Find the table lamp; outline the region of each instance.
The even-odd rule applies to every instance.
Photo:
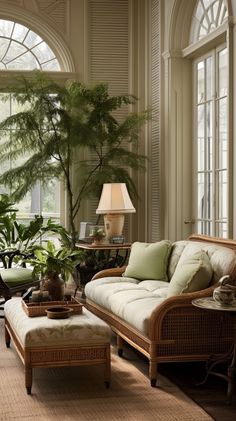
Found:
[[[132,213],[136,212],[128,193],[127,188],[125,183],[104,183],[98,207],[95,214],[104,214],[104,224],[105,228],[106,236],[109,240],[114,237],[122,235],[124,224],[124,213]]]

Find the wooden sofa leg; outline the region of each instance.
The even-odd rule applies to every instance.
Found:
[[[149,363],[149,377],[151,386],[154,387],[156,386],[157,378],[157,362],[155,361],[150,360]]]
[[[11,348],[10,347],[11,338],[9,333],[5,325],[5,343],[7,348]]]
[[[123,347],[124,341],[122,337],[120,337],[117,333],[117,350],[119,357],[122,357],[123,353]]]

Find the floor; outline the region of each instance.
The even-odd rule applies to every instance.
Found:
[[[168,378],[177,385],[210,415],[217,421],[232,421],[236,419],[236,388],[230,405],[226,403],[226,397],[227,385],[226,381],[214,376],[210,376],[205,384],[198,386],[197,383],[201,382],[205,375],[205,363],[200,362],[188,363],[169,363],[159,364],[159,372]],[[127,344],[124,349],[124,357],[132,361],[144,374],[148,375],[148,361],[139,352],[134,350]],[[224,371],[225,367],[222,367],[222,372]]]
[[[217,421],[233,421],[236,417],[236,386],[231,405],[226,403],[227,382],[223,379],[211,375],[205,384],[198,386],[197,383],[201,382],[205,376],[205,363],[198,362],[192,363],[165,363],[159,365],[159,372],[168,378],[177,385],[190,397],[206,411],[210,415]],[[148,375],[148,361],[144,356],[127,344],[125,348],[123,357],[132,361],[144,374]],[[81,299],[81,293],[78,291],[77,297]],[[114,334],[113,343],[116,344],[116,338]],[[222,367],[223,373],[226,367]]]

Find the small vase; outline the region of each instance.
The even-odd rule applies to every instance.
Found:
[[[103,243],[104,239],[104,237],[100,238],[102,237],[93,237],[93,240],[92,245],[95,245],[93,246],[97,245],[101,245]]]
[[[52,301],[59,301],[63,300],[64,294],[64,284],[60,277],[57,275],[50,276],[48,275],[42,279],[41,288],[42,291],[48,291]]]

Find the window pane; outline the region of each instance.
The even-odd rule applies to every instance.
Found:
[[[206,61],[206,99],[210,99],[212,96],[212,87],[213,89],[212,82],[212,59],[210,56]]]
[[[227,223],[216,223],[216,235],[223,238],[228,238],[228,232]]]
[[[206,106],[206,140],[207,144],[206,149],[206,159],[205,157],[206,163],[206,169],[208,170],[212,170],[212,103],[207,103]]]
[[[198,142],[198,171],[201,171],[205,169],[205,114],[204,109],[205,111],[205,106],[203,105],[199,105],[198,108],[198,134],[197,138]]]
[[[227,219],[228,213],[228,209],[227,202],[228,204],[227,184],[227,171],[220,171],[219,174],[219,189],[218,208],[218,219],[222,220],[223,219]]]
[[[7,64],[14,59],[19,56],[23,54],[28,51],[27,50],[26,47],[25,47],[21,44],[16,43],[18,42],[12,41],[6,55],[3,59],[3,63]]]
[[[29,29],[24,26],[20,24],[16,23],[14,29],[13,33],[12,38],[20,42],[24,42],[23,41],[26,35],[29,30]]]
[[[227,83],[228,79],[227,68],[227,49],[223,49],[225,50],[220,51],[218,55],[219,63],[219,86],[218,88],[220,97],[223,96],[227,95]]]
[[[205,216],[207,219],[211,219],[212,217],[212,173],[206,173],[206,175],[205,182],[206,180],[205,187],[205,194],[206,208],[206,212]]]
[[[7,39],[2,38],[0,44],[0,60],[2,60],[6,53],[9,45],[10,41],[11,40]]]
[[[227,168],[228,145],[227,138],[227,103],[226,98],[219,100],[219,157],[218,168],[220,169]]]
[[[10,70],[17,69],[28,70],[39,69],[40,67],[40,65],[34,56],[30,51],[29,51],[25,53],[17,58],[16,58],[7,65],[7,68]]]
[[[205,91],[204,74],[204,70],[205,64],[204,66],[204,61],[202,61],[198,63],[197,70],[197,75],[198,93],[198,103],[202,102],[205,98]]]
[[[0,121],[4,120],[6,118],[10,115],[10,101],[8,100],[7,102],[5,101],[7,96],[7,94],[0,93]]]
[[[31,212],[31,192],[28,192],[21,201],[17,203],[17,207],[19,210],[19,215],[22,219],[23,216],[28,217],[26,216],[30,216]],[[36,211],[35,214],[37,213]]]
[[[46,71],[55,71],[60,70],[59,64],[57,60],[55,59],[54,59],[50,61],[41,65],[42,69]]]
[[[43,42],[37,46],[33,48],[32,47],[32,52],[36,55],[40,63],[43,63],[55,57],[54,54],[47,44],[44,42]]]
[[[47,216],[48,215],[55,215],[59,216],[60,198],[60,186],[58,180],[52,180],[45,186],[43,186],[42,191],[42,211],[43,215]]]
[[[25,39],[24,44],[25,45],[29,48],[31,48],[43,41],[41,37],[34,32],[33,31],[29,31]]]
[[[0,169],[0,174],[2,174],[9,169],[10,169],[10,161],[8,160],[4,162],[1,162]],[[0,131],[0,144],[5,144],[3,143],[7,140],[9,136],[9,132],[6,132]]]
[[[6,20],[1,19],[0,22],[0,38],[1,36],[6,37],[10,37],[11,35],[14,24],[14,22]]]
[[[198,216],[197,214],[198,219],[203,219],[205,215],[204,208],[204,173],[200,173],[199,175],[198,173],[198,184],[197,188],[198,194]]]

